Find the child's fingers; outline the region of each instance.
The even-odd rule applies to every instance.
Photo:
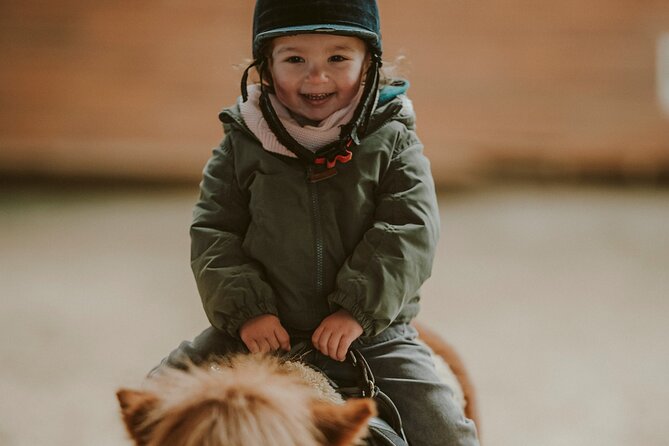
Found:
[[[335,333],[330,336],[328,343],[328,356],[335,360],[343,360],[343,358],[340,359],[338,354],[340,347],[341,342],[343,338],[341,333]]]
[[[280,348],[286,351],[290,351],[291,349],[290,342],[290,338],[286,330],[282,327],[278,328],[280,329],[275,330],[275,336],[277,341],[278,341]]]
[[[270,344],[267,338],[262,338],[257,341],[257,343],[259,347],[259,351],[262,353],[268,353],[272,351],[271,345]]]
[[[272,335],[266,338],[266,340],[270,348],[270,351],[275,351],[279,349],[280,348],[280,344],[278,340],[274,334],[272,334]]]
[[[244,342],[251,353],[258,353],[260,352],[260,348],[257,342],[253,339],[248,339],[250,340],[245,340]]]
[[[314,332],[312,336],[312,343],[317,349],[320,339],[320,338],[323,332],[323,326],[321,323]]]
[[[323,354],[329,357],[328,342],[332,334],[332,332],[328,330],[324,330],[321,334],[315,347]]]
[[[340,339],[336,353],[336,358],[340,361],[344,361],[349,349],[352,342],[352,338],[343,335]]]

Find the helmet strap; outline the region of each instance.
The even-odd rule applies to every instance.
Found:
[[[356,145],[360,145],[360,139],[364,136],[372,114],[378,99],[378,89],[380,78],[380,70],[382,63],[380,55],[374,52],[371,57],[371,61],[370,66],[367,71],[364,83],[362,97],[354,113],[353,117],[349,123],[343,126],[340,136],[342,140],[352,139]]]
[[[246,102],[248,99],[248,95],[247,84],[248,80],[249,72],[252,68],[257,67],[262,63],[258,58],[249,65],[247,67],[244,71],[241,80],[241,93],[243,102]]]

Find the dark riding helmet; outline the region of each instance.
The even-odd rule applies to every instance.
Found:
[[[253,55],[256,60],[262,56],[261,50],[264,43],[275,37],[307,33],[327,33],[359,37],[367,42],[371,51],[381,56],[382,49],[379,14],[376,0],[258,0],[255,7],[253,23]]]
[[[350,159],[351,153],[349,149],[358,144],[366,129],[368,122],[377,100],[382,49],[378,8],[376,0],[257,0],[254,12],[252,45],[254,61],[245,71],[241,83],[242,99],[247,100],[247,79],[249,69],[255,66],[260,75],[262,93],[260,99],[260,108],[271,130],[285,147],[310,166],[319,165],[334,165],[339,159]],[[274,110],[269,99],[269,91],[262,78],[267,75],[267,55],[264,50],[265,45],[273,38],[306,33],[324,33],[357,37],[367,42],[372,61],[365,77],[362,97],[350,122],[342,127],[338,141],[315,152],[302,147],[286,130]]]

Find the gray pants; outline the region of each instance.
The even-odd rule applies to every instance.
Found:
[[[477,433],[473,422],[465,417],[461,409],[454,401],[452,389],[442,382],[437,375],[430,353],[422,344],[416,342],[417,331],[409,324],[397,324],[386,329],[378,336],[358,339],[351,345],[365,357],[380,389],[394,402],[402,418],[405,433],[411,446],[425,446],[478,445]],[[195,363],[203,362],[210,355],[221,355],[232,352],[247,351],[242,342],[212,328],[208,328],[191,342],[184,342],[162,362],[160,366],[180,367],[186,358]],[[302,359],[323,371],[328,377],[341,386],[348,386],[356,382],[357,376],[355,369],[348,363],[341,363],[314,351]],[[291,333],[291,345],[310,340],[310,335]]]

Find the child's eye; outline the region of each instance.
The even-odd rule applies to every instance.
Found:
[[[343,56],[339,55],[333,55],[335,56],[331,56],[329,60],[332,62],[342,62],[346,60],[347,59]]]
[[[286,59],[286,62],[293,64],[300,63],[304,61],[304,59],[298,56],[291,56]]]

